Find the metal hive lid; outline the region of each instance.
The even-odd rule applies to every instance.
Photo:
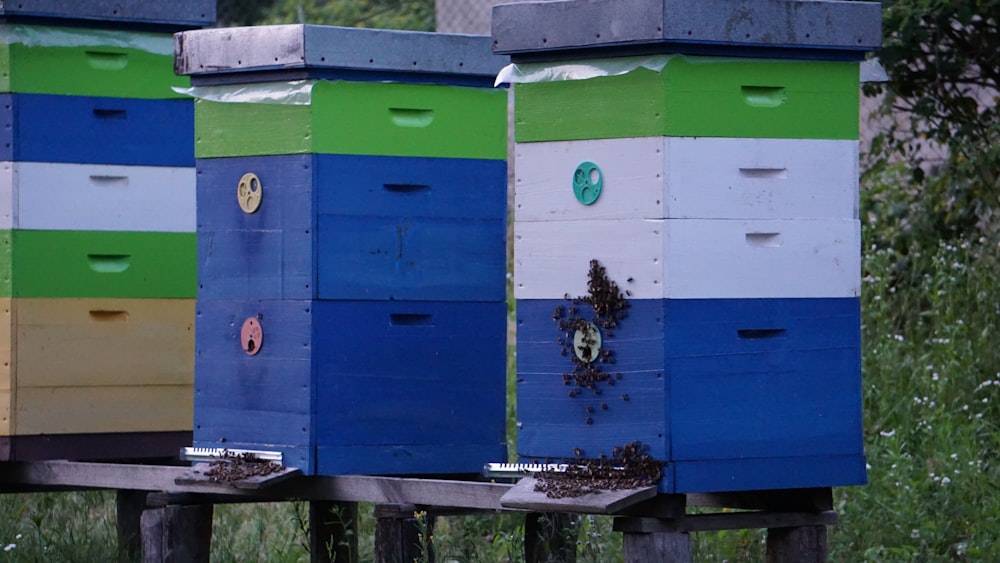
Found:
[[[754,52],[775,56],[800,56],[804,58],[862,58],[864,53],[879,47],[881,40],[881,4],[877,2],[814,0],[570,0],[524,2],[494,6],[493,14],[493,51],[512,55],[515,60],[566,58],[567,54],[599,50],[640,53],[673,52],[754,56]]]
[[[292,74],[297,70],[299,76],[322,76],[323,71],[346,71],[391,76],[414,75],[460,76],[492,80],[510,58],[492,54],[489,36],[482,36],[391,30],[380,30],[296,24],[200,30],[175,34],[175,71],[179,74],[200,77],[263,73],[275,76]]]

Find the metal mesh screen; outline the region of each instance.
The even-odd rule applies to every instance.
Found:
[[[436,0],[436,20],[438,32],[455,33],[465,33],[487,35],[491,34],[491,12],[494,5],[504,2],[510,3],[512,0]]]

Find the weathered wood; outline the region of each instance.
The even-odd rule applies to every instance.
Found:
[[[692,559],[689,534],[685,532],[656,532],[654,533],[624,533],[623,540],[624,563],[691,563]]]
[[[116,492],[116,521],[119,561],[126,562],[138,561],[142,553],[141,518],[143,512],[146,508],[147,491],[127,490],[123,489]]]
[[[142,513],[141,520],[143,559],[144,563],[192,563],[209,561],[212,526],[213,505],[192,505],[190,506],[170,506],[146,510]]]
[[[234,489],[223,484],[202,484],[178,485],[175,480],[187,472],[190,468],[128,464],[111,464],[57,461],[0,463],[0,484],[14,483],[19,484],[56,485],[116,489],[128,488],[155,491],[165,491],[232,495],[236,497],[255,498],[352,501],[382,504],[410,502],[423,505],[493,510],[503,510],[500,499],[512,486],[508,484],[362,476],[301,477],[273,486],[264,496],[258,492]]]
[[[637,533],[678,532],[693,532],[758,528],[779,528],[790,527],[832,525],[837,523],[837,514],[832,511],[815,513],[734,512],[728,513],[699,514],[687,515],[672,519],[642,518],[617,518],[614,523],[614,531]]]
[[[236,489],[251,490],[261,490],[301,475],[301,469],[286,467],[278,471],[267,475],[256,475],[234,481],[226,482],[225,484]],[[183,475],[174,481],[178,484],[188,484],[211,483],[213,479],[205,474],[212,468],[210,463],[198,463]]]
[[[358,515],[357,503],[349,502],[343,503],[328,501],[311,501],[309,505],[310,545],[310,563],[359,563],[357,527]]]
[[[809,526],[787,527],[773,527],[768,529],[766,544],[766,563],[821,563],[827,561],[827,530],[825,525],[811,525]]]
[[[393,504],[389,505],[376,505],[375,510],[376,524],[374,558],[376,563],[407,563],[411,562],[434,563],[433,546],[429,538],[433,533],[433,517],[425,512],[422,514],[423,524],[416,517],[418,507],[411,504]],[[425,558],[422,547],[426,548],[427,553]]]
[[[576,534],[578,529],[574,525],[575,515],[554,512],[542,513],[533,512],[525,515],[524,540],[525,563],[574,563],[576,559]]]
[[[595,514],[613,514],[627,507],[656,496],[656,486],[614,491],[602,491],[577,497],[549,498],[545,493],[534,491],[538,479],[527,477],[521,480],[501,498],[501,503],[504,507],[525,509],[543,512],[561,512]]]

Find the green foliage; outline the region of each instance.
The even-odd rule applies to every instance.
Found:
[[[894,202],[901,206],[887,219],[896,220],[903,237],[895,242],[905,245],[913,240],[923,242],[994,229],[1000,192],[1000,115],[997,110],[1000,78],[1000,0],[884,0],[884,40],[879,57],[889,76],[888,84],[867,86],[867,94],[886,93],[880,114],[891,124],[873,143],[869,173],[881,174],[898,162],[905,162],[909,176],[902,178],[904,190]],[[933,163],[927,156],[944,152],[943,162]]]
[[[435,5],[433,0],[278,0],[260,22],[265,24],[302,23],[388,29],[400,29],[432,31],[435,25]]]

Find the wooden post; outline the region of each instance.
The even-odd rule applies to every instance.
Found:
[[[213,504],[178,506],[174,505],[144,510],[141,516],[141,523],[143,563],[178,563],[199,562],[208,563],[210,554],[212,525]]]
[[[767,533],[766,548],[766,563],[821,563],[827,561],[827,529],[825,525],[812,526],[789,527],[779,528],[769,528]]]
[[[685,532],[653,532],[647,533],[623,532],[623,547],[625,563],[653,563],[657,562],[670,563],[692,563],[692,556],[689,533]]]
[[[358,516],[357,502],[311,501],[309,505],[310,543],[310,563],[358,563],[358,556],[357,520]]]
[[[146,507],[147,492],[134,490],[116,490],[116,522],[118,546],[118,559],[121,563],[138,561],[141,556],[142,545],[140,527],[141,516]]]
[[[576,538],[577,528],[573,526],[574,516],[564,513],[539,513],[533,512],[525,515],[524,541],[525,563],[576,563]]]
[[[415,514],[419,509],[411,504],[381,504],[375,506],[374,512],[376,520],[374,559],[376,563],[410,563],[415,561],[421,563],[434,563],[433,545],[430,540],[433,530],[433,517],[426,513],[424,522],[426,538],[421,539],[421,530]],[[427,557],[423,556],[421,543],[427,548]]]

